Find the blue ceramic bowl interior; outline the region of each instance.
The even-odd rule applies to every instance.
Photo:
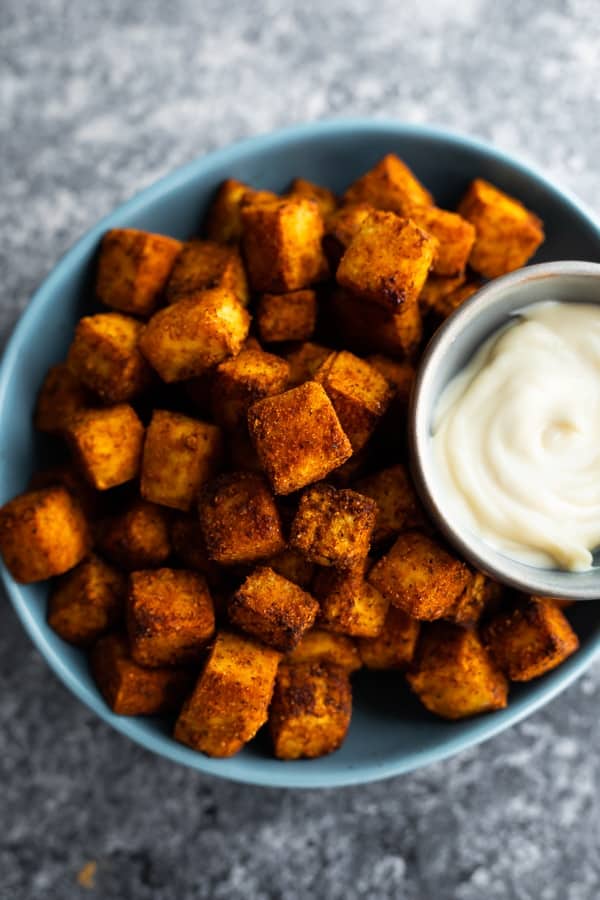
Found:
[[[439,205],[453,208],[473,176],[485,177],[521,199],[545,221],[547,238],[534,260],[600,259],[600,229],[580,203],[528,167],[478,141],[432,128],[369,120],[344,120],[311,124],[252,139],[201,158],[155,184],[105,218],[65,255],[31,300],[6,349],[0,373],[0,502],[4,502],[26,486],[33,469],[46,460],[47,448],[31,427],[36,393],[49,366],[64,358],[77,319],[88,309],[93,292],[94,262],[101,236],[108,227],[135,227],[185,238],[197,232],[210,197],[221,180],[232,176],[258,187],[281,191],[298,174],[339,191],[388,152],[399,153],[433,192]],[[272,786],[329,787],[370,781],[406,772],[451,755],[501,731],[552,698],[587,667],[600,646],[600,605],[579,603],[570,615],[581,640],[581,650],[556,671],[527,685],[513,687],[507,710],[456,723],[438,720],[423,710],[406,688],[400,675],[359,673],[356,679],[354,712],[350,732],[340,751],[314,761],[280,762],[271,757],[267,738],[262,734],[236,757],[226,760],[210,759],[172,741],[169,721],[151,718],[137,719],[113,716],[104,704],[90,676],[84,655],[61,641],[45,622],[47,584],[19,586],[3,568],[2,581],[22,622],[46,661],[72,692],[114,728],[156,753],[203,771],[238,781]]]

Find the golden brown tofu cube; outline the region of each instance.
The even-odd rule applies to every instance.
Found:
[[[329,189],[302,178],[295,178],[290,186],[289,195],[292,196],[303,197],[316,202],[323,218],[327,217],[337,208],[338,202],[334,193]]]
[[[407,675],[408,682],[425,707],[433,713],[446,719],[456,719],[504,708],[507,704],[508,685],[506,679],[489,655],[476,632],[448,623],[437,622],[423,629],[417,650],[416,657]]]
[[[205,666],[192,694],[184,705],[176,724],[174,735],[177,740],[212,757],[229,757],[236,753],[251,739],[266,721],[274,687],[277,670],[281,656],[279,652],[249,638],[221,630],[217,635]]]
[[[315,343],[309,342],[305,342],[286,354],[286,358],[290,366],[290,375],[289,386],[294,387],[312,379],[315,373],[323,362],[332,353],[331,349]]]
[[[226,360],[217,367],[213,377],[211,401],[213,416],[218,424],[231,431],[246,425],[248,408],[259,400],[282,392],[287,388],[289,377],[289,364],[279,357],[261,350],[250,349],[241,351],[236,357]]]
[[[390,210],[407,216],[414,207],[429,206],[433,204],[432,196],[403,161],[394,154],[387,154],[380,162],[351,185],[345,193],[343,199],[344,203],[366,202],[379,209]]]
[[[85,646],[95,641],[102,634],[117,624],[122,617],[127,587],[127,579],[123,574],[94,555],[90,555],[74,569],[60,579],[53,589],[48,602],[48,625],[65,640],[77,646]]]
[[[155,410],[147,432],[143,453],[140,490],[143,497],[151,502],[188,512],[196,500],[201,486],[216,474],[220,466],[223,444],[221,431],[218,427],[181,414],[162,410]]]
[[[421,311],[424,316],[433,308],[443,301],[445,297],[464,284],[466,280],[466,274],[463,272],[457,275],[446,276],[430,273],[422,289],[419,299],[419,303]]]
[[[437,207],[422,207],[411,211],[411,218],[417,225],[437,240],[438,244],[431,271],[441,276],[455,276],[465,270],[475,239],[475,228],[471,223],[456,213],[441,209]]]
[[[429,315],[435,325],[442,322],[480,289],[482,285],[481,281],[477,279],[472,279],[446,293],[441,294],[430,302],[429,307]]]
[[[239,352],[248,334],[250,317],[233,292],[221,289],[212,289],[190,299],[182,300],[156,313],[145,328],[139,342],[139,347],[146,358],[164,381],[168,383],[187,379],[200,375],[229,356]]]
[[[266,558],[283,550],[285,546],[280,517],[274,497],[263,475],[247,472],[235,472],[222,475],[205,485],[199,498],[199,515],[203,536],[211,559],[222,564],[243,564]]]
[[[497,614],[484,628],[483,637],[485,644],[498,665],[512,681],[528,681],[542,675],[558,666],[579,648],[579,640],[565,615],[550,598],[531,598],[510,612]]]
[[[304,198],[292,197],[245,206],[242,211],[243,233],[243,250],[251,286],[255,291],[279,293],[305,288],[327,276],[328,269],[321,245],[323,233],[323,221],[317,203]]]
[[[88,528],[80,505],[71,493],[61,485],[23,493],[0,507],[0,552],[6,566],[15,580],[22,583],[41,581],[66,572],[78,564],[88,553],[91,543]]]
[[[388,553],[377,562],[369,574],[369,581],[396,606],[412,617],[421,620],[434,620],[447,614],[469,583],[471,574],[467,566],[448,552],[443,546],[428,536],[415,531],[408,531],[400,535]]]
[[[390,606],[388,610],[382,630],[375,638],[362,638],[356,641],[362,662],[368,669],[379,670],[394,670],[407,668],[413,659],[420,630],[420,622],[408,616],[400,609]]]
[[[336,270],[345,251],[353,238],[369,215],[375,208],[369,204],[365,203],[357,203],[343,206],[325,218],[325,233],[322,240],[323,248],[332,269]]]
[[[311,337],[316,326],[317,310],[316,293],[312,290],[306,289],[283,294],[265,294],[260,298],[257,309],[256,320],[261,342],[270,343],[289,341],[304,341]]]
[[[141,316],[151,315],[158,304],[161,293],[181,248],[181,243],[173,238],[132,229],[112,229],[106,233],[102,241],[97,273],[96,292],[99,299],[108,306],[123,312]]]
[[[105,409],[90,410],[79,414],[72,422],[68,430],[67,435],[75,456],[88,480],[99,490],[105,490],[134,479],[139,473],[144,433],[144,427],[131,406],[122,404]]]
[[[404,219],[390,212],[375,211],[369,215],[349,245],[339,265],[336,275],[337,282],[363,300],[376,304],[391,312],[396,311],[405,304],[410,307],[416,304],[436,254],[438,242],[409,219]]]
[[[27,489],[34,490],[50,487],[61,486],[67,489],[73,496],[80,506],[88,522],[98,518],[103,508],[103,495],[92,487],[79,470],[71,464],[66,464],[52,467],[34,472]]]
[[[34,426],[37,430],[52,434],[61,435],[69,424],[75,414],[89,405],[89,393],[66,364],[59,364],[50,368],[45,378],[38,395],[34,419]]]
[[[239,250],[235,247],[211,241],[193,240],[185,243],[174,265],[165,290],[165,299],[169,305],[184,299],[194,298],[205,290],[217,288],[233,292],[244,307],[248,304],[249,298],[247,279]]]
[[[237,627],[278,650],[286,652],[296,646],[305,632],[312,627],[319,609],[317,601],[309,594],[292,582],[265,566],[254,569],[233,596],[228,607],[228,614],[231,622]]]
[[[322,386],[312,382],[308,382],[274,397],[266,398],[250,407],[248,414],[249,431],[257,451],[259,459],[270,480],[276,494],[288,494],[324,477],[352,455],[352,447],[341,426],[332,404]]]
[[[388,382],[394,389],[395,393],[392,405],[405,412],[408,407],[410,397],[416,374],[415,368],[411,363],[394,360],[382,354],[374,354],[368,357],[368,361]]]
[[[141,665],[152,667],[200,663],[203,650],[214,634],[215,623],[214,608],[205,578],[197,572],[163,568],[132,572],[127,603],[127,627],[132,658]]]
[[[393,391],[386,379],[368,362],[346,351],[341,351],[328,357],[314,375],[314,380],[322,385],[330,399],[343,429],[350,441],[354,452],[358,451],[366,444],[388,407],[393,397]]]
[[[389,608],[389,600],[385,597],[365,579],[365,567],[357,567],[350,570],[323,569],[318,573],[313,584],[313,590],[321,606],[320,624],[330,630],[355,637],[374,638],[382,631]]]
[[[68,353],[68,365],[78,380],[106,402],[117,403],[129,401],[143,391],[150,384],[151,372],[137,346],[144,326],[133,318],[115,312],[81,318],[76,327],[74,338]]]
[[[356,482],[356,490],[365,496],[369,497],[377,504],[377,517],[372,539],[374,544],[386,540],[404,530],[419,527],[423,524],[423,513],[410,476],[405,466],[399,464],[379,471]]]
[[[178,710],[192,687],[194,678],[193,669],[172,667],[152,668],[143,667],[132,660],[125,636],[116,633],[101,637],[92,650],[90,661],[94,679],[106,702],[113,712],[119,715],[157,715],[170,713]]]
[[[206,234],[209,239],[222,243],[238,242],[241,238],[242,233],[241,210],[242,200],[249,189],[247,185],[234,179],[226,179],[220,186],[213,200],[207,216],[206,227]]]
[[[307,488],[302,495],[291,529],[290,544],[312,562],[323,566],[352,567],[366,559],[377,514],[377,505],[373,500],[352,490],[335,488],[326,484],[319,484]]]
[[[494,278],[523,266],[535,252],[544,239],[543,222],[521,203],[483,179],[478,178],[471,183],[458,208],[458,213],[474,225],[476,232],[476,239],[469,258],[470,267],[486,278]]]
[[[379,306],[366,302],[345,290],[337,289],[332,292],[329,301],[329,310],[333,320],[332,324],[344,344],[349,348],[358,352],[369,353],[383,353],[403,359],[413,359],[417,352],[421,341],[423,330],[419,302],[404,303],[396,312],[391,312]]]
[[[336,665],[350,673],[358,670],[363,666],[356,643],[348,636],[317,628],[313,628],[304,635],[298,645],[286,655],[286,661],[291,664],[304,663],[315,663],[319,662]]]
[[[287,547],[278,554],[265,561],[265,565],[267,565],[277,573],[301,587],[307,589],[311,584],[315,569],[314,565],[307,560],[303,555],[292,548]]]
[[[275,756],[280,759],[316,758],[337,750],[343,742],[349,727],[352,709],[352,694],[348,673],[340,667],[322,662],[315,663],[282,664],[279,669],[269,717],[269,725]]]
[[[169,557],[171,550],[167,517],[164,509],[142,499],[135,499],[127,509],[104,522],[99,530],[98,545],[101,552],[117,565],[129,571],[160,566]]]
[[[477,572],[444,618],[465,627],[473,627],[478,623],[484,612],[491,612],[500,604],[503,592],[502,586],[491,580],[481,573]]]

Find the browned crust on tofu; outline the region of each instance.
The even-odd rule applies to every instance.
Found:
[[[47,621],[51,628],[64,640],[77,646],[86,646],[94,642],[102,634],[118,624],[123,616],[127,584],[126,576],[91,553],[87,558],[55,584],[48,601]]]
[[[171,550],[167,515],[165,510],[154,504],[141,499],[135,499],[124,511],[104,521],[98,530],[97,544],[101,552],[117,565],[126,570],[144,569],[161,565],[169,557]]]
[[[69,442],[82,471],[96,489],[105,490],[122,484],[135,478],[139,474],[144,434],[144,428],[132,407],[126,404],[121,404],[106,409],[90,410],[78,414],[69,427],[67,434]]]
[[[377,511],[376,503],[368,497],[348,489],[336,489],[324,483],[308,487],[302,494],[297,512],[292,524],[290,544],[312,562],[325,566],[352,567],[366,558],[369,550],[371,536],[375,523]]]
[[[356,642],[346,635],[339,634],[320,628],[314,628],[305,633],[298,645],[286,655],[286,661],[291,664],[320,662],[333,664],[339,666],[349,673],[361,669],[362,663]]]
[[[185,243],[174,265],[165,290],[166,303],[171,304],[187,298],[193,297],[206,290],[217,288],[229,290],[234,293],[242,305],[246,306],[249,300],[249,291],[244,267],[238,248],[211,241],[195,240]]]

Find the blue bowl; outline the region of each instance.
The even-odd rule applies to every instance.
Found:
[[[355,120],[314,123],[255,138],[199,159],[158,182],[105,218],[69,251],[35,294],[8,343],[0,372],[0,502],[25,488],[34,467],[44,461],[45,447],[31,427],[36,393],[49,366],[65,357],[76,320],[84,313],[92,293],[95,255],[102,235],[110,227],[136,227],[184,238],[197,232],[212,191],[225,177],[235,177],[258,187],[282,190],[298,174],[339,191],[389,151],[398,153],[430,188],[441,206],[454,207],[472,176],[483,176],[521,199],[544,219],[547,237],[536,257],[537,262],[564,259],[600,260],[600,228],[577,200],[552,185],[539,173],[483,143],[438,129],[379,121]],[[401,676],[360,673],[356,680],[354,715],[348,738],[337,753],[312,761],[280,762],[271,757],[267,740],[261,735],[233,759],[213,760],[176,743],[170,736],[171,723],[158,719],[117,717],[108,710],[91,679],[84,655],[61,641],[45,622],[47,585],[19,586],[3,568],[2,581],[24,626],[50,666],[75,695],[113,727],[150,750],[204,772],[247,783],[286,787],[331,787],[372,781],[409,771],[444,758],[488,738],[521,719],[554,697],[588,667],[600,647],[600,606],[593,603],[579,604],[569,613],[581,640],[581,649],[557,670],[527,685],[513,686],[507,710],[452,724],[435,718],[422,709],[405,687]]]

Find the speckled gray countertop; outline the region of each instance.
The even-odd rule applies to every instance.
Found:
[[[179,164],[246,135],[311,118],[362,114],[444,124],[485,138],[535,161],[600,213],[600,19],[598,0],[321,0],[250,2],[175,0],[130,3],[56,0],[2,0],[0,7],[0,182],[1,335],[4,339],[33,290],[71,243],[112,207]],[[365,787],[305,793],[248,788],[203,777],[150,755],[112,731],[78,703],[52,675],[23,632],[7,602],[0,609],[0,900],[99,898],[110,900],[355,898],[409,900],[595,900],[600,894],[600,662],[550,706],[488,744],[416,774]]]

